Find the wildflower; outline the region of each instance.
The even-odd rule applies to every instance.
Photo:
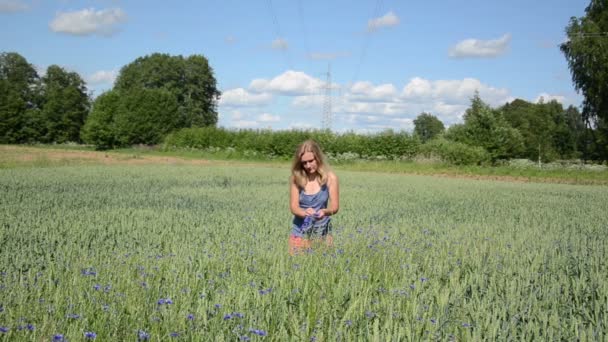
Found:
[[[84,335],[85,338],[88,339],[95,339],[97,335],[96,334],[95,332],[85,332]]]
[[[213,306],[217,309],[221,308],[221,304],[216,304]]]
[[[96,284],[93,286],[93,289],[97,291],[100,290],[101,286],[102,285]]]
[[[425,282],[429,279],[428,278],[422,277],[420,278],[421,282]]]
[[[462,323],[462,327],[467,328],[471,327],[471,324],[467,323]]]
[[[432,324],[436,324],[436,319],[432,318],[430,320]]]
[[[224,315],[223,319],[225,320],[229,320],[233,317],[229,314],[225,314],[227,315]]]
[[[172,337],[179,337],[179,333],[177,332],[171,332],[170,335]]]
[[[83,269],[81,270],[81,274],[85,276],[96,276],[97,274],[97,273],[94,268],[90,267],[90,268]]]
[[[164,299],[162,298],[157,301],[158,306],[159,305],[169,305],[173,304],[173,301],[169,298]]]
[[[249,329],[249,333],[250,332],[256,335],[261,336],[266,336],[267,334],[267,332],[263,330],[253,329]]]
[[[65,338],[63,334],[55,334],[53,337],[53,341],[58,342],[63,342],[68,341]]]
[[[195,316],[192,314],[188,314],[187,317],[188,320],[194,320]]]
[[[27,324],[26,327],[26,329],[30,331],[34,331],[35,330],[35,326],[32,324]]]
[[[0,332],[5,333],[7,333],[10,329],[7,327],[0,326]]]
[[[238,338],[242,341],[250,341],[250,337],[249,337],[245,335],[241,336]]]
[[[243,318],[244,316],[244,314],[238,312],[234,312],[233,311],[232,316],[238,318]]]
[[[146,331],[140,330],[138,332],[138,340],[141,341],[145,341],[149,340],[150,336]]]

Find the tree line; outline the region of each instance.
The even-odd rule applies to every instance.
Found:
[[[93,100],[87,90],[86,84],[79,75],[56,65],[49,66],[42,77],[24,57],[14,52],[0,53],[0,143],[10,144],[31,143],[85,143],[104,149],[141,144],[160,144],[182,146],[201,145],[200,141],[210,141],[199,135],[222,136],[269,136],[268,132],[253,131],[240,134],[214,129],[218,118],[217,105],[220,95],[212,68],[202,54],[185,57],[157,53],[138,58],[121,69],[113,87]],[[578,158],[600,161],[608,160],[608,0],[591,0],[582,18],[572,17],[566,28],[567,40],[559,46],[568,63],[576,89],[584,96],[582,111],[572,106],[565,108],[556,101],[533,103],[518,99],[492,109],[476,93],[463,117],[463,123],[445,128],[443,123],[430,113],[421,113],[414,121],[414,134],[385,132],[365,138],[352,133],[337,135],[328,141],[366,141],[366,149],[356,153],[364,155],[384,155],[397,159],[401,150],[405,155],[413,153],[412,146],[420,146],[415,152],[439,155],[442,159],[458,163],[468,163],[519,158],[543,161]],[[351,146],[355,153],[356,144],[344,143],[335,146]],[[236,146],[240,140],[236,138],[230,141]],[[294,131],[293,136],[300,137],[300,133]],[[283,136],[289,132],[271,136]]]
[[[139,58],[121,69],[113,87],[93,100],[87,90],[86,84],[79,75],[56,65],[49,66],[44,76],[40,76],[34,67],[22,56],[17,53],[0,53],[0,143],[16,144],[25,143],[62,143],[71,142],[92,144],[101,149],[105,149],[136,144],[158,144],[170,132],[180,128],[208,126],[217,124],[217,101],[221,93],[217,88],[212,69],[204,56],[196,55],[185,57],[158,53]]]

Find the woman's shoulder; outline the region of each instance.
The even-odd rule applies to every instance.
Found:
[[[327,174],[327,184],[330,185],[338,181],[338,177],[337,176],[333,171],[328,171]]]

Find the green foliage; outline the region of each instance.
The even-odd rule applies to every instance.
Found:
[[[108,91],[97,97],[94,102],[90,113],[82,129],[81,133],[82,139],[85,143],[94,145],[99,149],[107,149],[120,146],[115,125],[115,116],[117,116],[119,111],[120,97],[119,93],[115,91]]]
[[[27,60],[17,53],[2,53],[0,56],[0,143],[21,143],[37,141],[42,133],[43,126],[39,108],[40,99],[39,92],[39,77],[35,69]]]
[[[123,67],[115,83],[114,89],[120,92],[127,93],[135,89],[164,89],[173,95],[178,105],[178,110],[174,124],[178,128],[215,125],[217,121],[216,103],[221,94],[217,88],[213,72],[206,58],[200,55],[193,55],[186,58],[164,54],[156,53],[151,55],[138,58],[133,62]]]
[[[116,139],[121,146],[126,146],[136,144],[159,144],[168,133],[177,127],[178,115],[178,104],[172,93],[164,89],[140,89],[136,88],[120,95],[120,103],[114,121]]]
[[[585,15],[580,18],[572,17],[566,29],[568,40],[561,45],[560,49],[564,54],[568,63],[576,89],[582,92],[584,97],[582,115],[588,127],[600,127],[608,121],[608,34],[608,0],[591,0],[585,11]],[[596,144],[596,149],[602,159],[608,159],[608,144]],[[599,139],[603,141],[608,140],[608,131],[599,129],[595,132],[600,135]]]
[[[44,136],[42,138],[42,142],[54,142],[58,143],[73,142],[80,142],[80,132],[90,107],[87,89],[84,82],[78,74],[74,72],[68,72],[56,65],[52,65],[47,68],[46,75],[42,78],[44,103],[43,105],[42,114],[45,126]]]
[[[427,113],[421,113],[414,121],[415,129],[414,127],[414,132],[420,139],[424,143],[432,139],[446,130],[443,124],[438,118],[431,114]]]
[[[228,130],[221,128],[206,127],[202,128],[186,128],[169,134],[164,141],[165,149],[178,148],[191,148],[204,149],[212,147],[219,148],[233,148],[239,151],[255,151],[270,157],[291,158],[297,146],[306,139],[314,139],[322,146],[324,151],[332,156],[345,153],[354,153],[361,157],[373,159],[379,158],[384,159],[410,159],[418,153],[419,141],[405,132],[399,132],[387,131],[371,135],[358,135],[351,132],[342,135],[323,130],[309,131],[296,130],[284,131],[258,130]]]
[[[518,130],[514,128],[505,120],[501,111],[494,111],[486,104],[481,99],[477,93],[471,101],[471,107],[465,112],[463,125],[456,125],[448,130],[446,138],[469,145],[481,147],[487,151],[492,161],[517,157],[522,153],[524,145],[522,137]]]
[[[490,160],[490,156],[486,150],[478,146],[473,146],[455,141],[451,141],[441,137],[434,139],[421,146],[420,150],[420,154],[428,158],[439,157],[443,162],[454,165],[481,165],[485,164]]]

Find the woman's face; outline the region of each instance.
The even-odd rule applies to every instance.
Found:
[[[313,153],[311,152],[306,152],[300,157],[300,161],[303,168],[306,172],[306,173],[310,175],[316,173],[318,168],[317,161]]]

